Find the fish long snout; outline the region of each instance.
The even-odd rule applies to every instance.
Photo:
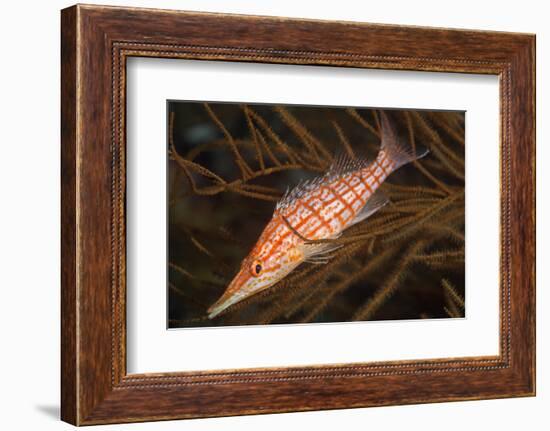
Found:
[[[242,289],[251,277],[241,270],[234,278],[229,285],[221,297],[212,305],[207,309],[208,317],[211,319],[215,317],[232,305],[238,302],[246,296],[248,296]]]
[[[232,297],[226,297],[225,293],[222,297],[216,301],[213,305],[209,307],[207,311],[209,320],[214,318],[227,308],[235,303],[237,301],[232,301]]]

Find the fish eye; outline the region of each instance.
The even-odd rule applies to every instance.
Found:
[[[253,276],[259,276],[261,273],[263,268],[262,264],[259,260],[255,260],[252,264],[251,268],[251,272]]]

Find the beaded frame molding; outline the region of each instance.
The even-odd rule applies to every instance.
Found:
[[[278,18],[81,5],[62,10],[61,46],[62,52],[62,154],[62,348],[61,416],[64,421],[79,425],[389,405],[535,395],[535,35]],[[500,354],[496,356],[217,371],[138,374],[126,373],[125,158],[126,59],[133,56],[186,59],[337,66],[363,68],[492,74],[500,77],[501,218],[500,223]]]

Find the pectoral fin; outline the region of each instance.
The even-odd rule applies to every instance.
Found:
[[[305,262],[316,264],[322,264],[327,263],[333,256],[330,254],[343,246],[332,243],[330,240],[326,242],[322,242],[314,243],[316,242],[301,244],[299,248],[303,255]],[[340,234],[336,237],[332,239],[335,239],[340,236]]]

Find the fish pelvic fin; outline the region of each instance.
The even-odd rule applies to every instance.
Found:
[[[415,145],[414,149],[403,137],[399,136],[395,127],[385,112],[379,110],[379,114],[381,125],[381,151],[384,151],[389,159],[394,163],[394,169],[421,158],[425,156],[429,153],[429,149],[420,145]]]

